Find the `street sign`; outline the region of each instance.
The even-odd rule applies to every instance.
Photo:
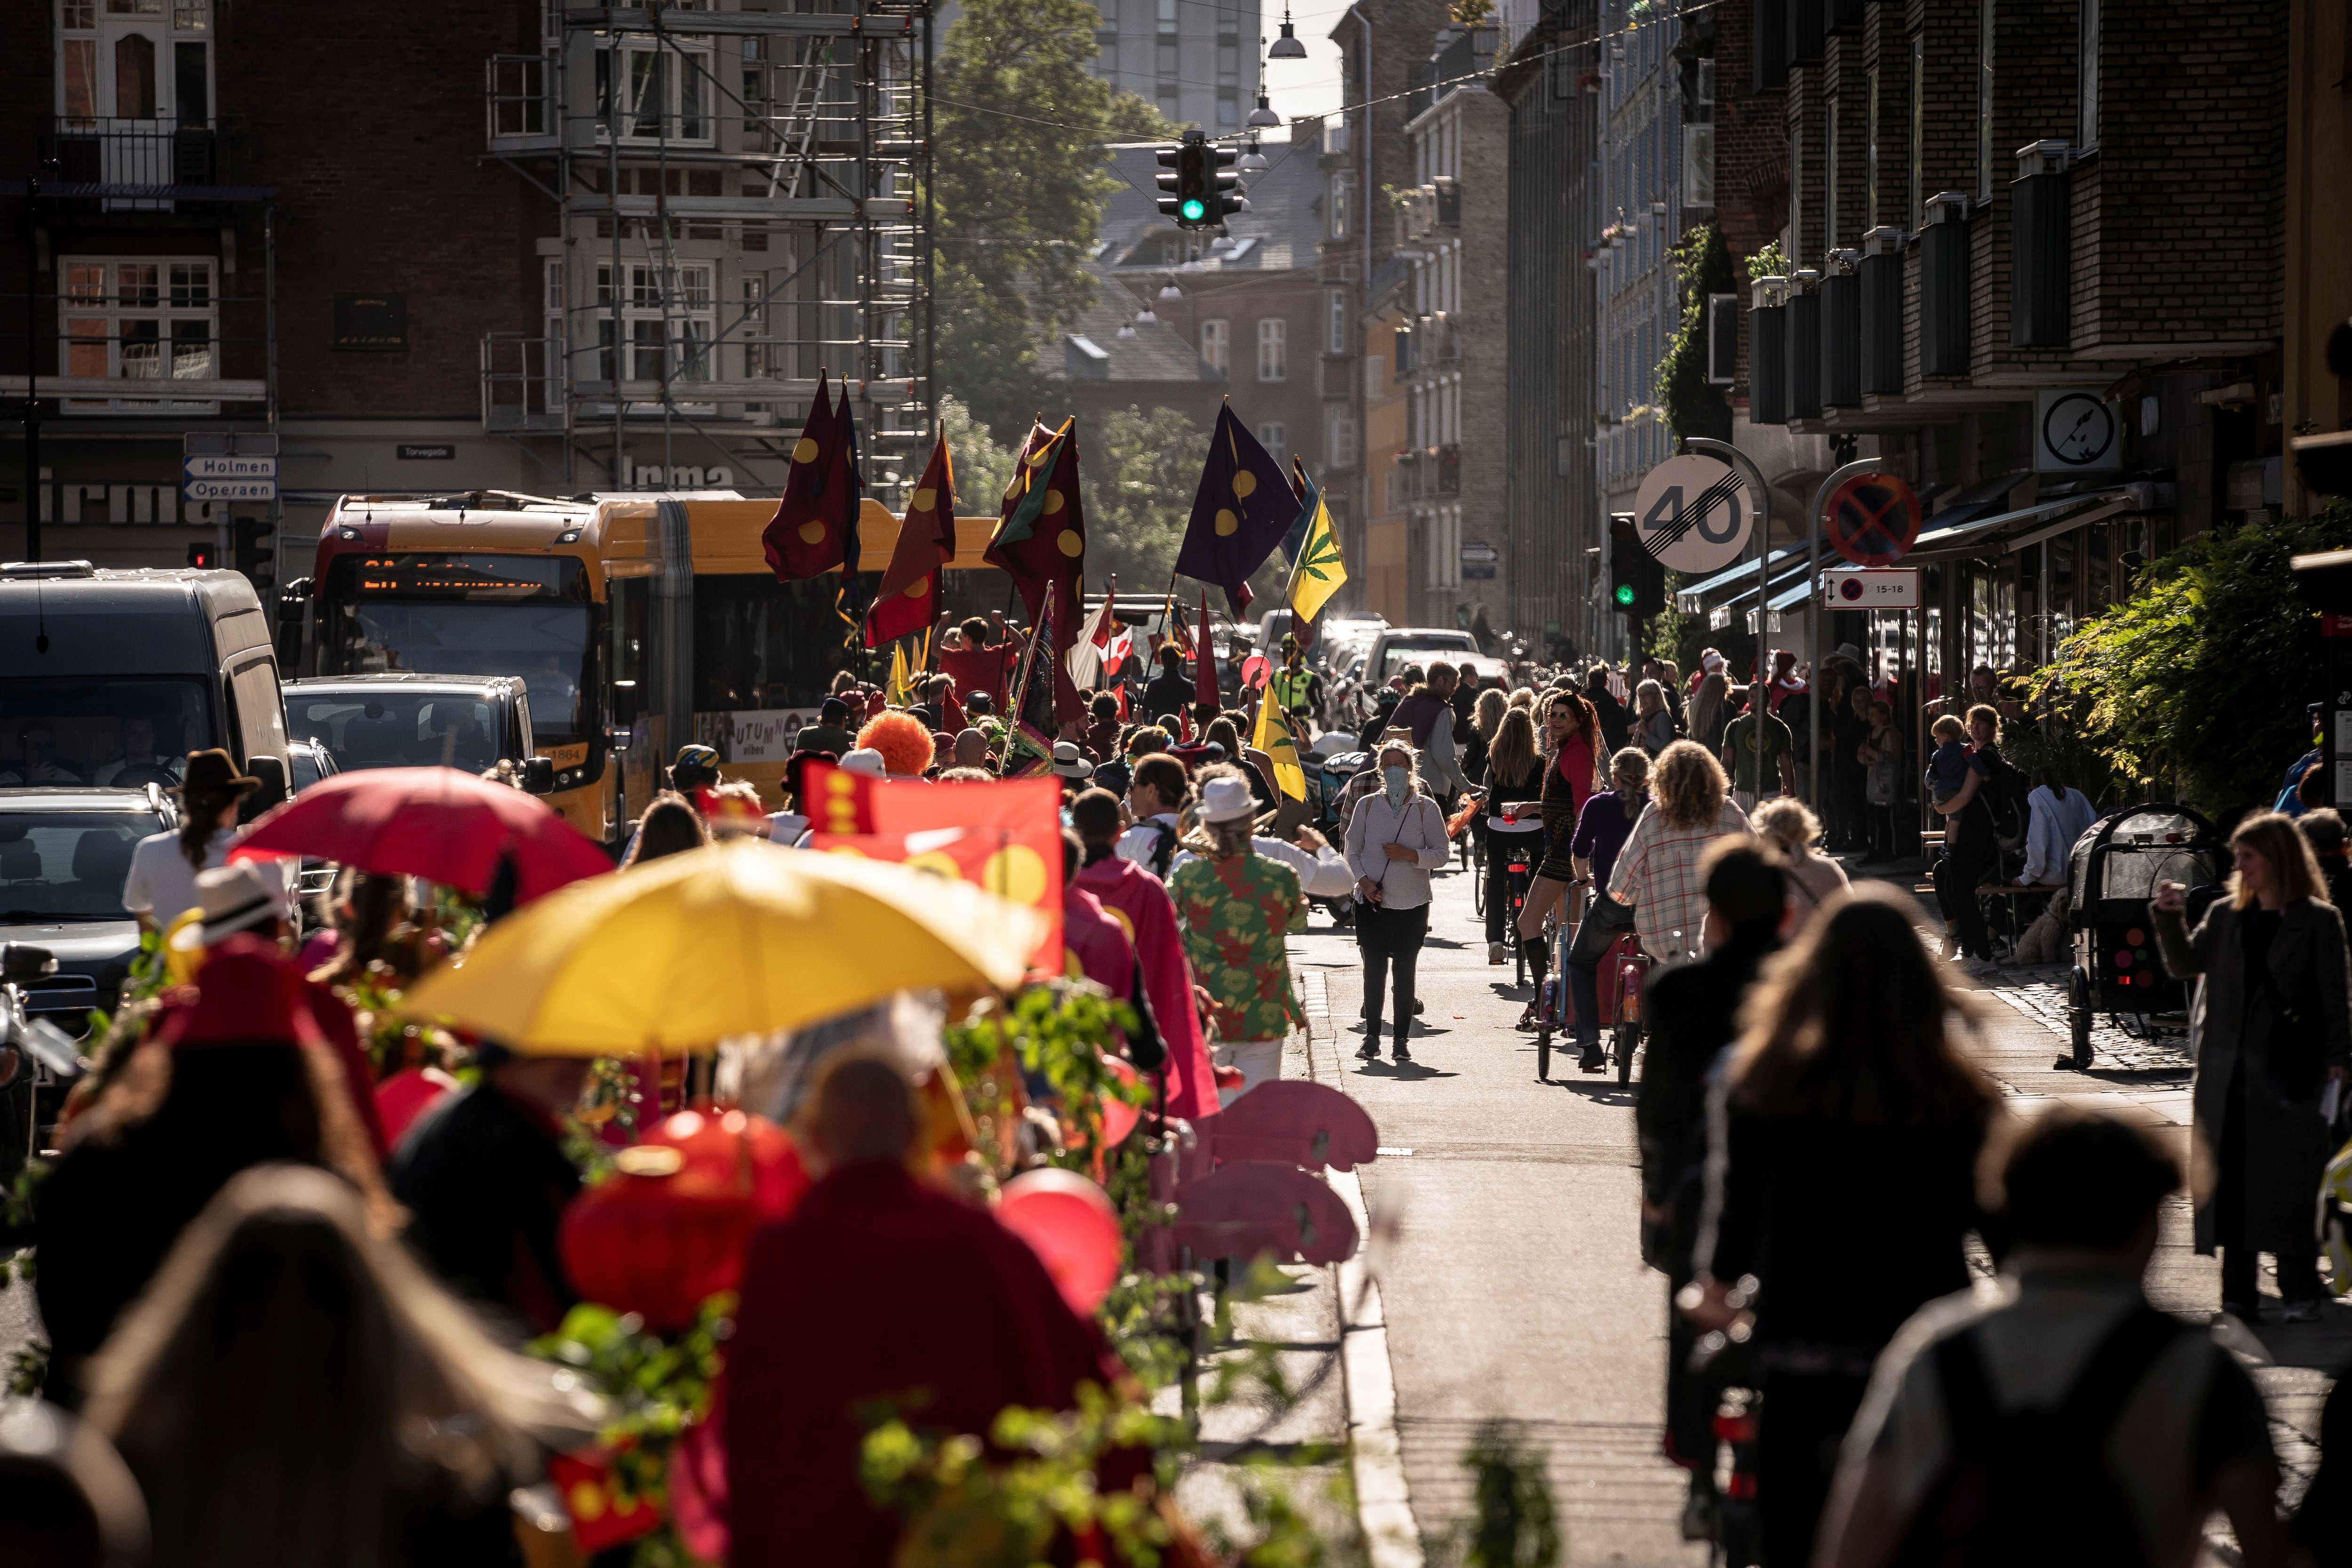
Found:
[[[1745,486],[1729,465],[1715,458],[1693,454],[1672,457],[1651,470],[1640,487],[1634,513],[1639,543],[1664,566],[1686,574],[1714,572],[1736,561],[1749,543],[1754,520]]]
[[[189,501],[205,502],[239,501],[268,502],[277,499],[278,490],[276,478],[206,478],[188,477],[183,481],[184,497]]]
[[[278,474],[277,455],[214,455],[191,454],[184,456],[184,476],[190,480],[231,479],[275,480]]]
[[[1906,554],[1920,532],[1922,515],[1918,499],[1907,483],[1893,474],[1867,472],[1853,475],[1840,485],[1826,501],[1822,524],[1828,542],[1847,560],[1863,567],[1892,567]]]
[[[1501,556],[1498,549],[1488,541],[1468,540],[1459,546],[1459,575],[1463,580],[1495,580]]]
[[[1917,568],[1866,568],[1832,570],[1824,573],[1822,602],[1830,609],[1856,610],[1906,610],[1920,607],[1920,571]]]
[[[2105,402],[2101,389],[2044,389],[2036,392],[2036,471],[2045,473],[2084,473],[2117,469],[2123,462],[2116,405]]]

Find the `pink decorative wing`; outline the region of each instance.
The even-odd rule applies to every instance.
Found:
[[[1372,1120],[1357,1102],[1328,1085],[1302,1080],[1276,1080],[1261,1083],[1232,1103],[1220,1115],[1196,1124],[1216,1164],[1254,1163],[1286,1164],[1318,1170],[1328,1166],[1345,1171],[1376,1157],[1378,1134]]]
[[[1278,1261],[1322,1264],[1340,1261],[1353,1253],[1358,1231],[1344,1202],[1324,1182],[1287,1164],[1242,1163],[1229,1166],[1181,1186],[1177,1192],[1176,1239],[1200,1258],[1252,1258],[1268,1252]]]

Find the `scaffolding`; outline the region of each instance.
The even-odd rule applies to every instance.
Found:
[[[483,428],[514,441],[564,488],[688,488],[775,492],[822,372],[848,390],[876,487],[910,485],[934,423],[930,189],[932,21],[929,0],[774,0],[793,10],[719,9],[740,0],[677,0],[645,7],[581,7],[543,0],[541,51],[486,61],[487,152],[555,204],[558,234],[541,242],[541,329],[487,334],[481,350]]]

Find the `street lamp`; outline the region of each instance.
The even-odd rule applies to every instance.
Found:
[[[1271,166],[1260,150],[1257,139],[1254,135],[1245,151],[1235,165],[1237,172],[1246,174],[1255,174],[1265,172]]]
[[[1159,320],[1148,302],[1133,318],[1133,324],[1137,326],[1158,324]]]
[[[1280,26],[1280,36],[1274,43],[1268,53],[1268,58],[1293,59],[1304,59],[1307,57],[1303,43],[1296,37],[1287,3],[1286,0],[1285,16]]]
[[[1181,291],[1171,277],[1160,291],[1158,297],[1164,300],[1177,300],[1182,298]]]
[[[1245,124],[1254,131],[1279,126],[1282,122],[1279,115],[1271,110],[1265,91],[1261,89],[1257,96],[1255,107],[1246,118]],[[1253,141],[1252,147],[1254,153],[1255,145]]]

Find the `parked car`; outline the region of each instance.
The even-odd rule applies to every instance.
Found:
[[[1425,668],[1431,662],[1458,663],[1465,655],[1476,656],[1479,648],[1469,632],[1445,628],[1410,628],[1386,627],[1374,636],[1360,675],[1366,686],[1376,686],[1416,665]]]
[[[319,745],[337,771],[394,767],[449,766],[478,774],[508,761],[534,793],[548,793],[553,787],[553,763],[535,752],[526,683],[520,678],[381,674],[310,678],[286,683],[286,725],[289,735]]]
[[[26,1012],[47,1018],[78,1040],[85,1035],[91,1009],[111,1010],[142,941],[138,922],[121,903],[133,849],[142,839],[179,828],[178,809],[162,787],[152,783],[139,789],[49,787],[0,788],[0,944],[18,942],[47,949],[58,959],[57,972],[28,984]]]
[[[341,771],[327,747],[317,741],[302,737],[289,742],[289,752],[292,768],[292,788],[296,794],[324,779]],[[296,893],[299,902],[299,915],[307,926],[316,897],[331,890],[340,869],[329,862],[306,855],[299,862]]]
[[[263,783],[245,802],[249,819],[288,794],[289,758],[272,628],[247,579],[229,570],[102,569],[77,560],[0,565],[0,645],[11,650],[0,668],[0,786],[132,789],[175,784],[189,751],[219,747]]]

